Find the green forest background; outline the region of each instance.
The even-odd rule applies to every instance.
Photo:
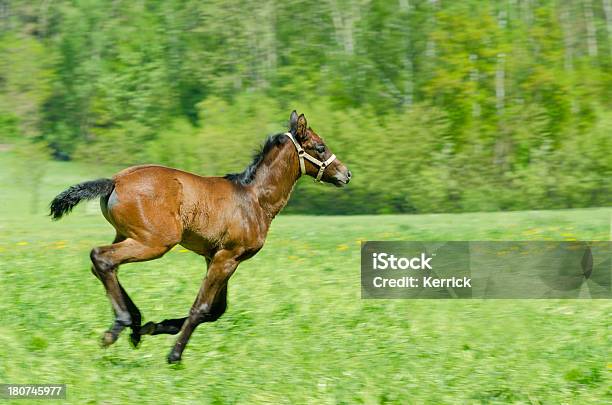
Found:
[[[241,170],[267,134],[283,131],[292,108],[305,113],[311,125],[354,173],[354,181],[342,192],[303,181],[287,209],[292,212],[352,214],[363,213],[450,212],[612,206],[612,0],[484,0],[242,1],[138,1],[72,0],[18,1],[0,0],[0,146],[22,156],[31,178],[44,177],[44,163],[49,157],[117,168],[146,161],[170,165],[210,176]]]

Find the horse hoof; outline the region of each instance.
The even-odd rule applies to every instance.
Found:
[[[138,346],[141,340],[141,336],[139,333],[135,332],[134,332],[130,334],[130,342],[133,348],[136,349]]]
[[[176,364],[180,363],[181,359],[181,354],[178,353],[174,351],[173,351],[168,355],[167,360],[169,364]]]
[[[103,335],[101,340],[101,344],[103,348],[105,348],[113,344],[117,340],[117,336],[115,335],[110,331],[106,331]]]

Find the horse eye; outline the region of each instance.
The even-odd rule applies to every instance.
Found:
[[[323,145],[316,145],[315,148],[316,152],[320,153],[324,153],[325,151],[325,146]]]

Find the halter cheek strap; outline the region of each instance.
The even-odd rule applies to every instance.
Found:
[[[336,159],[336,155],[332,154],[328,159],[323,162],[312,156],[308,154],[294,138],[290,132],[285,133],[292,142],[296,148],[298,154],[300,169],[302,175],[306,174],[304,158],[313,163],[314,165],[319,167],[319,170],[315,179],[315,182],[320,182],[323,174],[326,168]]]

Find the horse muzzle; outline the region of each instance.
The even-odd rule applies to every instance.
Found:
[[[352,177],[352,172],[348,169],[347,168],[344,172],[338,171],[333,177],[333,184],[337,187],[343,187],[347,185],[350,181]]]

